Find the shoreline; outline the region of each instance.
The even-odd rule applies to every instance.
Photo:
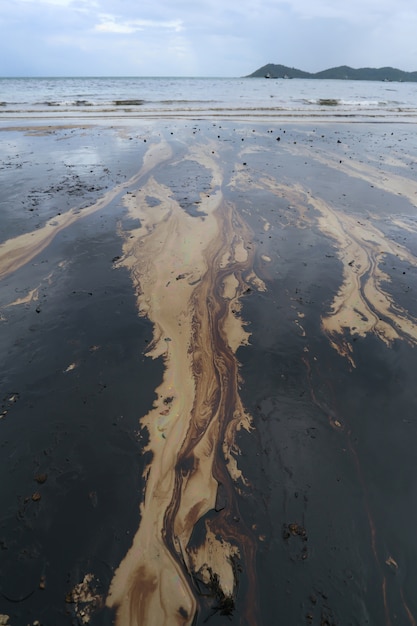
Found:
[[[323,125],[335,123],[342,124],[414,124],[417,120],[417,113],[401,113],[393,112],[392,115],[373,113],[366,114],[362,113],[334,112],[301,113],[284,111],[272,112],[267,108],[268,113],[264,112],[258,114],[246,109],[237,113],[235,107],[229,111],[222,109],[216,112],[203,110],[193,110],[181,112],[166,112],[155,110],[134,114],[130,113],[115,115],[114,111],[105,116],[101,113],[87,115],[73,115],[65,113],[53,116],[49,113],[45,115],[1,115],[0,120],[0,131],[18,129],[43,124],[48,127],[58,125],[63,127],[92,126],[121,124],[135,126],[151,121],[156,123],[160,121],[196,122],[207,121],[235,121],[243,124],[262,123],[289,123],[294,122],[302,124],[318,123]],[[15,123],[20,120],[25,124],[10,126],[11,121]],[[69,125],[67,120],[71,120]]]

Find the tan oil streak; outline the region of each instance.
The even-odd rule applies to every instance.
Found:
[[[107,601],[108,605],[118,607],[117,623],[125,625],[168,624],[169,615],[172,624],[189,623],[196,610],[196,603],[183,571],[167,549],[163,540],[164,516],[172,498],[178,449],[186,436],[194,400],[195,384],[193,379],[191,356],[188,349],[191,332],[191,315],[188,309],[194,283],[200,281],[207,268],[202,252],[205,238],[217,237],[217,224],[212,215],[204,220],[189,217],[170,196],[170,190],[150,179],[134,198],[127,198],[130,216],[141,219],[141,228],[131,232],[125,242],[123,265],[129,268],[137,290],[139,312],[154,322],[154,339],[149,355],[155,358],[164,354],[166,366],[163,382],[157,390],[158,398],[153,409],[141,422],[149,431],[149,448],[153,454],[152,463],[147,479],[145,499],[141,506],[141,525],[135,536],[132,547],[116,572]],[[215,484],[205,484],[201,493],[206,494],[205,498],[198,498],[201,511],[214,505]],[[147,195],[160,199],[160,204],[154,208],[146,206]]]
[[[0,245],[0,280],[29,262],[47,247],[59,232],[76,222],[104,208],[119,194],[125,189],[136,183],[159,163],[169,158],[171,152],[168,144],[161,142],[149,147],[144,157],[143,164],[139,172],[126,181],[109,190],[105,195],[92,205],[83,209],[74,208],[56,217],[41,228],[8,240]]]
[[[222,589],[225,596],[233,597],[235,583],[233,570],[230,566],[231,560],[235,557],[239,558],[239,550],[230,543],[225,540],[219,539],[211,529],[208,523],[206,523],[206,540],[201,549],[190,551],[190,561],[193,571],[198,572],[199,576],[204,583],[209,587],[213,576],[213,572],[221,571],[226,573],[222,578]]]
[[[410,162],[413,162],[414,157],[410,155],[403,155],[402,159],[407,159],[407,161],[401,159],[397,157],[394,157],[390,154],[386,154],[382,155],[378,155],[378,157],[373,155],[368,155],[369,160],[373,163],[380,167],[381,165],[406,170],[408,170],[410,166]]]
[[[417,202],[417,183],[413,180],[404,176],[380,170],[367,164],[350,160],[347,162],[342,162],[339,169],[349,175],[365,180],[376,187],[394,194],[404,196],[415,206]],[[325,163],[330,166],[330,162]],[[331,166],[335,167],[334,162]]]
[[[404,261],[408,261],[412,266],[417,266],[417,258],[404,247],[390,240],[372,224],[360,222],[354,217],[336,211],[322,200],[310,198],[311,203],[321,214],[319,221],[319,228],[335,240],[339,259],[343,262],[343,283],[332,303],[330,314],[322,317],[322,327],[340,352],[350,358],[350,345],[343,339],[335,342],[336,335],[343,336],[346,329],[353,335],[364,336],[371,331],[389,346],[395,339],[403,339],[414,345],[417,343],[417,318],[398,305],[382,285],[390,282],[390,278],[380,267],[388,253]]]
[[[9,307],[18,306],[24,304],[29,304],[35,301],[39,301],[39,287],[36,287],[28,292],[27,295],[20,298],[18,298],[12,302],[8,303],[10,304],[5,305],[5,307]]]
[[[417,343],[417,319],[409,312],[396,303],[383,285],[390,282],[390,277],[380,268],[388,253],[417,267],[417,258],[404,247],[388,239],[381,231],[371,224],[360,222],[354,217],[336,211],[322,200],[310,197],[310,202],[320,214],[318,221],[319,228],[336,242],[337,255],[343,264],[343,283],[332,302],[330,314],[322,317],[322,327],[332,340],[338,335],[344,335],[346,329],[353,335],[364,336],[371,331],[387,345],[391,345],[394,339],[404,339],[413,345]],[[345,355],[350,348],[346,341],[339,342],[338,346]]]
[[[417,224],[412,223],[408,221],[407,221],[403,218],[397,217],[399,218],[392,218],[390,223],[402,229],[414,234],[417,233]]]
[[[273,193],[288,200],[292,208],[296,209],[299,216],[294,223],[303,227],[307,224],[317,223],[319,230],[333,240],[337,255],[343,265],[343,282],[332,302],[329,314],[322,316],[322,328],[328,336],[332,346],[354,366],[351,344],[346,337],[346,330],[351,335],[364,336],[371,332],[389,346],[396,339],[402,339],[413,345],[417,345],[417,318],[394,301],[393,297],[387,292],[386,285],[392,280],[382,268],[388,254],[417,267],[417,258],[407,248],[391,240],[367,219],[364,221],[336,209],[320,198],[314,197],[300,185],[286,185],[278,183],[272,179],[264,177],[260,182]],[[402,220],[392,220],[398,226],[402,226]]]
[[[348,175],[365,181],[380,189],[396,195],[400,195],[408,199],[414,207],[417,203],[417,182],[412,179],[393,173],[353,159],[345,159],[340,162],[341,155],[334,152],[326,151],[326,156],[315,151],[314,154],[302,147],[286,146],[285,149],[290,153],[305,157],[312,158],[326,166]]]
[[[235,582],[232,558],[239,554],[238,542],[248,541],[225,529],[223,538],[206,523],[206,536],[203,545],[188,552],[188,545],[195,524],[215,507],[219,481],[243,479],[236,460],[235,433],[240,428],[250,428],[250,419],[244,411],[238,395],[238,365],[233,352],[249,338],[239,317],[239,298],[250,280],[255,288],[265,288],[250,270],[253,259],[247,248],[248,233],[231,206],[224,202],[221,190],[222,176],[216,161],[207,155],[207,146],[190,148],[188,159],[197,160],[212,172],[212,188],[209,194],[201,194],[201,217],[191,217],[172,199],[170,189],[150,178],[135,195],[126,198],[130,217],[140,219],[141,227],[126,233],[123,258],[120,263],[129,269],[136,288],[138,309],[154,323],[154,336],[149,355],[154,358],[164,355],[165,370],[154,407],[141,421],[149,433],[148,450],[152,452],[152,461],[146,472],[145,496],[140,508],[141,522],[130,549],[114,575],[106,605],[117,609],[117,624],[121,626],[191,624],[198,607],[191,581],[194,575],[214,576],[224,597],[233,596]],[[159,199],[160,205],[149,207],[145,199],[149,196]],[[246,280],[242,279],[242,271],[247,271]]]

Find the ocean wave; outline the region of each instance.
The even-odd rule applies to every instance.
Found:
[[[140,85],[137,81],[107,85],[96,78],[96,84],[87,93],[85,81],[76,79],[76,89],[70,89],[67,81],[55,81],[47,93],[42,94],[32,86],[21,93],[11,89],[3,91],[0,103],[0,117],[3,122],[8,119],[67,119],[147,119],[167,118],[190,119],[198,118],[215,119],[223,118],[249,119],[302,119],[333,120],[347,118],[354,120],[367,119],[386,121],[400,119],[407,121],[417,120],[417,108],[415,98],[414,86],[401,85],[401,93],[397,90],[395,99],[389,99],[379,86],[349,83],[317,85],[311,81],[285,81],[285,89],[267,81],[261,83],[248,81],[244,83],[244,90],[238,81],[217,81],[212,84],[202,80],[190,81],[173,81],[168,84],[153,79]]]
[[[145,100],[141,99],[119,99],[113,101],[113,104],[117,106],[142,106],[145,102]]]
[[[348,99],[332,97],[320,97],[318,98],[313,98],[303,99],[299,101],[302,104],[309,106],[318,106],[322,107],[326,106],[333,107],[338,107],[336,106],[362,109],[363,108],[377,108],[386,109],[395,106],[400,106],[401,102],[391,101],[356,99]]]

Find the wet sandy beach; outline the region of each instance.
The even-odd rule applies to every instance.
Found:
[[[0,584],[0,624],[157,626],[186,625],[416,625],[417,552],[416,389],[417,353],[417,140],[407,123],[198,121],[168,120],[103,124],[1,127],[0,194],[0,439],[1,443]]]

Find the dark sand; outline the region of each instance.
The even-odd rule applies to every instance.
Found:
[[[164,120],[135,125],[1,129],[0,176],[0,467],[0,624],[57,626],[75,624],[137,626],[208,625],[415,625],[417,621],[417,385],[417,140],[408,124],[292,124]]]

